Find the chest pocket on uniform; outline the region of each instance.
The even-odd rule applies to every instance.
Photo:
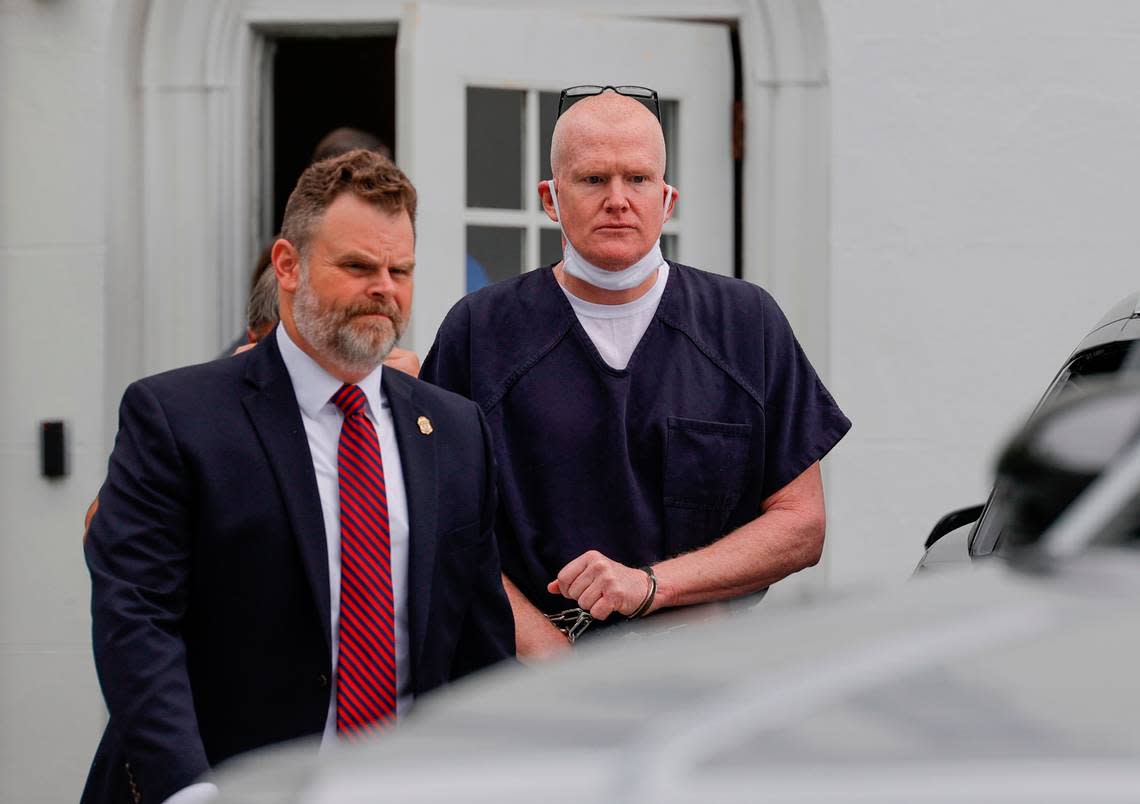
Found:
[[[673,417],[667,419],[667,436],[664,465],[665,546],[668,554],[673,555],[703,546],[722,535],[725,523],[738,502],[748,468],[752,429],[752,424],[714,422]]]

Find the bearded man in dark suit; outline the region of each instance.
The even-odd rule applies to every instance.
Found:
[[[307,168],[290,199],[272,257],[279,288],[281,322],[273,333],[244,354],[139,380],[127,389],[121,407],[119,432],[85,548],[93,586],[93,634],[96,665],[111,716],[84,792],[84,802],[202,802],[218,793],[202,776],[223,759],[250,749],[301,736],[323,734],[324,744],[391,726],[427,691],[514,654],[514,629],[492,533],[496,502],[494,466],[487,428],[477,405],[381,364],[408,323],[413,287],[415,190],[401,171],[381,154],[355,151]]]

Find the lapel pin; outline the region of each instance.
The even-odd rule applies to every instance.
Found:
[[[431,421],[425,416],[418,416],[417,422],[420,432],[424,435],[430,435],[433,431],[433,427]]]

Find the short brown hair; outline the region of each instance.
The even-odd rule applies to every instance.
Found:
[[[313,163],[302,174],[286,205],[280,236],[302,251],[310,236],[315,222],[342,193],[350,192],[365,201],[389,213],[407,212],[414,228],[416,215],[417,197],[415,189],[404,173],[388,158],[372,151],[357,149],[335,158]]]

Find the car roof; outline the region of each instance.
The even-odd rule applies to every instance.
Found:
[[[961,787],[931,785],[931,773],[947,780],[967,768],[1004,768],[1008,791],[1024,790],[1041,771],[1053,793],[1084,785],[1080,800],[1115,800],[1105,780],[1140,785],[1140,731],[1120,706],[1137,698],[1140,643],[1120,636],[1137,632],[1140,622],[1140,556],[1118,550],[1073,561],[1060,576],[1041,578],[1011,572],[998,562],[925,578],[867,600],[787,610],[774,617],[763,607],[704,625],[604,636],[586,642],[571,658],[534,668],[513,667],[489,673],[425,699],[399,731],[310,765],[304,784],[290,783],[306,804],[365,801],[379,789],[401,801],[504,801],[527,800],[540,790],[542,800],[756,800],[760,789],[790,794],[773,800],[822,801],[836,798],[831,779],[864,777],[893,785],[897,800],[940,801]],[[273,757],[247,761],[247,777],[274,778]],[[286,753],[276,767],[297,769],[299,755]],[[1101,769],[1100,782],[1090,781],[1089,768]],[[998,794],[988,800],[1023,800]],[[893,800],[885,788],[876,800]]]
[[[1066,364],[1080,354],[1110,343],[1120,341],[1132,341],[1140,339],[1140,291],[1127,296],[1114,305],[1082,340],[1073,351]]]
[[[1095,330],[1106,324],[1131,317],[1140,313],[1140,290],[1126,296],[1114,304],[1110,308],[1093,328]]]

